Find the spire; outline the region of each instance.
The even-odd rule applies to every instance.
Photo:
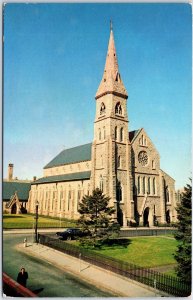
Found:
[[[110,29],[112,32],[113,29],[112,20],[110,20]]]
[[[106,60],[103,76],[102,80],[100,84],[97,92],[95,98],[97,99],[103,95],[107,93],[115,93],[120,94],[126,98],[128,97],[127,92],[121,79],[119,71],[117,58],[114,39],[112,21],[110,21],[110,35]]]

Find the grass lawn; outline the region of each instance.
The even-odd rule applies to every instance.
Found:
[[[10,214],[12,215],[7,214],[3,214],[3,229],[12,229],[33,228],[35,223],[34,215],[30,214],[24,214],[18,215]],[[66,227],[74,227],[76,223],[72,220],[68,220],[63,218],[61,218],[61,223],[59,218],[55,218],[49,217],[39,216],[38,221],[38,227],[41,228],[47,228]]]
[[[150,268],[167,265],[171,265],[171,266],[176,264],[173,254],[175,251],[178,243],[175,239],[164,237],[135,237],[125,240],[121,239],[122,243],[118,244],[119,242],[110,246],[104,246],[99,250],[93,250],[109,257],[115,258],[144,267]],[[169,273],[171,275],[175,275],[174,271],[168,270],[168,272],[165,269],[165,273]]]
[[[112,245],[104,245],[99,249],[93,249],[92,251],[114,259],[118,259],[125,262],[132,263],[139,266],[147,268],[151,268],[161,273],[177,277],[174,269],[177,263],[173,255],[177,248],[178,243],[173,237],[163,236],[157,236],[151,237],[145,236],[147,237],[134,237],[126,239],[122,238],[113,241]],[[74,244],[79,245],[79,241],[71,241],[71,243],[76,243]]]

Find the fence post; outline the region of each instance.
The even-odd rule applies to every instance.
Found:
[[[156,279],[154,279],[154,283],[155,295],[155,297],[157,293],[156,290]]]

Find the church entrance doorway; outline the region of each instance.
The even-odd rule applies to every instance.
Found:
[[[143,225],[147,227],[149,227],[149,207],[146,207],[144,211],[143,220]]]
[[[121,209],[119,204],[118,203],[117,210],[117,221],[121,227],[122,225],[123,227],[123,214],[122,209]]]
[[[167,210],[166,213],[166,222],[169,223],[170,223],[170,210]]]
[[[17,208],[16,203],[14,203],[11,208],[11,214],[16,214],[17,210]]]

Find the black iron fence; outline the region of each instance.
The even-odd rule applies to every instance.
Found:
[[[73,256],[79,258],[81,253],[81,259],[85,261],[98,266],[105,269],[124,276],[152,287],[167,293],[171,295],[182,297],[189,296],[191,293],[191,286],[174,277],[160,273],[156,271],[146,268],[141,267],[124,261],[112,258],[106,257],[102,255],[91,250],[85,249],[71,244],[58,239],[51,238],[50,236],[46,235],[39,234],[39,242],[42,244],[58,250],[65,253]]]
[[[122,237],[129,237],[146,236],[154,236],[173,235],[176,231],[176,229],[174,228],[154,228],[150,229],[146,228],[143,229],[137,228],[135,229],[128,229],[120,230],[120,232],[119,236]]]

